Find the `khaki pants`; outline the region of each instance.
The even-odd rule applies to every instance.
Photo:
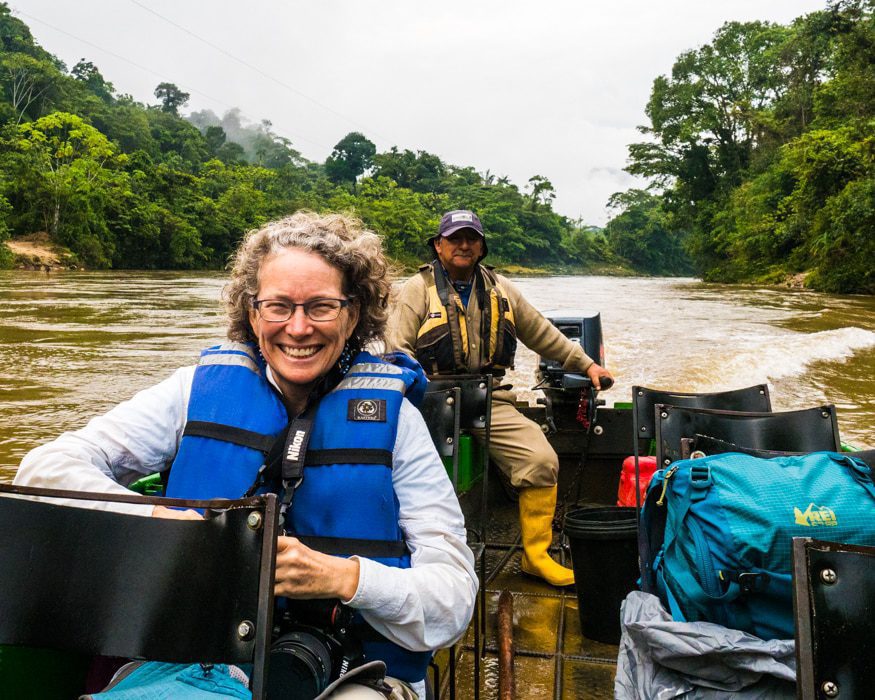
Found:
[[[517,488],[540,487],[549,487],[557,484],[559,467],[558,458],[540,427],[535,423],[521,414],[516,407],[516,393],[506,390],[494,390],[492,396],[492,411],[491,415],[489,453],[491,458],[508,477],[512,485]],[[475,438],[483,439],[485,431],[474,431]]]

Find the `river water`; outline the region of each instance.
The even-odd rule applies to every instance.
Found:
[[[768,381],[776,411],[832,403],[836,405],[843,440],[861,447],[875,447],[875,298],[747,286],[706,285],[691,279],[564,277],[516,279],[517,283],[536,308],[601,312],[607,365],[617,375],[616,387],[602,395],[609,402],[630,400],[632,384],[682,391],[716,391]],[[80,427],[92,417],[169,375],[177,367],[195,362],[201,348],[222,341],[224,321],[219,298],[225,277],[212,273],[138,272],[11,272],[0,272],[0,481],[9,481],[25,452],[63,431]],[[535,356],[521,350],[512,377],[523,397],[533,401]]]

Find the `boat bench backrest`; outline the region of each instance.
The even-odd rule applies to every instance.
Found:
[[[456,388],[441,388],[434,391],[430,385],[418,407],[422,414],[438,453],[442,457],[452,457],[458,447],[459,429],[460,390]]]
[[[458,387],[461,394],[460,417],[460,430],[483,429],[487,427],[490,413],[491,391],[491,377],[487,375],[442,375],[429,381],[427,392],[438,391]]]
[[[727,444],[760,450],[806,453],[818,451],[840,451],[840,442],[835,407],[828,405],[786,412],[739,412],[657,405],[656,437],[658,465],[663,468],[675,461],[685,457],[683,439],[693,441],[704,436]]]
[[[260,692],[260,675],[271,633],[277,519],[274,495],[234,501],[191,501],[91,494],[93,498],[189,507],[222,506],[221,510],[207,510],[207,519],[196,521],[144,517],[15,497],[10,493],[82,499],[81,493],[0,486],[0,633],[0,644],[67,650],[90,654],[178,662],[255,663],[254,691]]]
[[[660,404],[682,407],[714,409],[737,411],[760,412],[771,412],[770,394],[766,383],[748,387],[720,392],[702,393],[692,393],[665,391],[639,386],[633,386],[633,404],[637,438],[651,439],[655,437],[655,405]]]
[[[797,696],[803,700],[813,700],[824,697],[869,697],[875,684],[875,657],[872,652],[875,642],[875,628],[872,624],[872,604],[875,599],[875,547],[848,545],[796,537],[793,542],[793,597],[796,628]]]

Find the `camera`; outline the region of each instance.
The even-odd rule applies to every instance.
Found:
[[[336,600],[318,600],[296,601],[285,599],[286,607],[281,611],[271,647],[267,683],[267,697],[271,700],[313,700],[332,682],[364,661],[361,643],[352,633],[353,611]]]

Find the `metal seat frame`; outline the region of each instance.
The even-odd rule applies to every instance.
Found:
[[[468,543],[474,555],[480,585],[474,611],[474,699],[479,700],[479,684],[481,660],[485,655],[486,607],[486,550],[489,442],[491,410],[492,379],[490,375],[442,375],[429,381],[426,391],[426,400],[439,403],[443,402],[456,407],[452,451],[436,444],[440,456],[452,456],[453,462],[452,480],[454,489],[458,490],[458,453],[459,437],[462,431],[482,431],[483,438],[477,439],[484,467],[482,477],[478,528],[467,528],[475,534],[474,541]],[[450,694],[451,700],[455,699],[455,649],[450,651],[449,671],[451,675]],[[446,430],[446,426],[442,429],[428,425],[433,440],[437,434],[439,441]],[[432,665],[435,676],[435,694],[440,695],[440,677],[437,665]],[[449,419],[449,411],[443,410],[444,422]],[[441,399],[428,398],[439,395]],[[427,406],[424,415],[430,410]],[[446,445],[450,444],[444,439]]]

